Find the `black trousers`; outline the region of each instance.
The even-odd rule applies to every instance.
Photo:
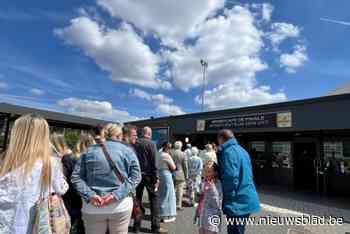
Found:
[[[156,182],[151,176],[143,176],[141,181],[137,188],[136,189],[136,196],[137,198],[140,202],[142,209],[143,210],[144,210],[142,206],[142,200],[145,187],[148,193],[148,197],[150,202],[151,220],[152,229],[159,229],[160,225],[159,208],[160,210],[159,200],[159,196],[158,191],[155,191],[155,187],[154,186]],[[139,219],[135,219],[134,222],[134,227],[139,229],[141,226],[141,218]]]

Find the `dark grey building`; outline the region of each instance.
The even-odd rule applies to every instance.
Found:
[[[216,135],[219,130],[225,128],[232,129],[240,143],[249,151],[253,164],[256,184],[276,184],[302,190],[310,190],[322,193],[346,195],[350,195],[350,94],[336,95],[281,103],[192,114],[144,120],[131,123],[139,127],[148,126],[154,128],[155,138],[171,141],[189,139],[192,144],[202,147],[209,142],[216,142]]]
[[[56,112],[25,107],[4,103],[0,103],[0,152],[5,149],[8,141],[9,137],[10,130],[13,123],[18,117],[25,114],[34,113],[38,114],[45,118],[48,122],[52,131],[58,131],[63,132],[68,129],[77,131],[86,130],[90,130],[99,124],[106,124],[107,122],[100,120],[82,117]]]

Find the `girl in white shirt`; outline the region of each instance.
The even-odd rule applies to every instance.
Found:
[[[62,196],[68,189],[68,185],[65,180],[61,169],[61,165],[59,161],[53,157],[51,157],[52,153],[49,140],[49,127],[46,120],[36,115],[31,114],[23,116],[16,120],[12,129],[10,142],[0,169],[0,233],[19,234],[25,234],[31,231],[34,207],[39,198],[42,185],[47,188],[46,191],[50,191],[57,194]],[[48,196],[47,192],[44,196]]]

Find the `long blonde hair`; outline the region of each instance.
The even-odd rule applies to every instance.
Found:
[[[64,134],[57,133],[53,133],[50,138],[51,142],[53,145],[53,146],[59,155],[57,156],[64,156],[65,154],[69,154],[69,152],[71,152],[65,140]]]
[[[49,127],[47,121],[42,117],[32,114],[21,116],[16,120],[11,131],[11,136],[7,151],[5,153],[4,159],[0,171],[0,177],[2,177],[6,174],[22,167],[23,167],[23,176],[19,178],[26,178],[31,173],[35,163],[39,160],[43,161],[42,176],[42,184],[46,187],[48,187],[50,183],[51,168],[50,159],[52,152],[50,148],[49,133]]]

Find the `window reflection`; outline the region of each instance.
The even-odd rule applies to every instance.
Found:
[[[350,142],[349,140],[347,141],[332,141],[324,142],[324,156],[325,160],[327,163],[328,172],[335,174],[350,174]]]
[[[5,115],[0,114],[0,152],[3,151],[5,143],[5,133],[7,121],[7,119]]]
[[[279,168],[292,168],[292,164],[291,147],[291,142],[273,142],[272,145],[273,158],[272,159],[272,167]]]
[[[263,160],[265,155],[265,142],[263,141],[252,141],[254,142],[250,142],[250,155],[253,160]]]

